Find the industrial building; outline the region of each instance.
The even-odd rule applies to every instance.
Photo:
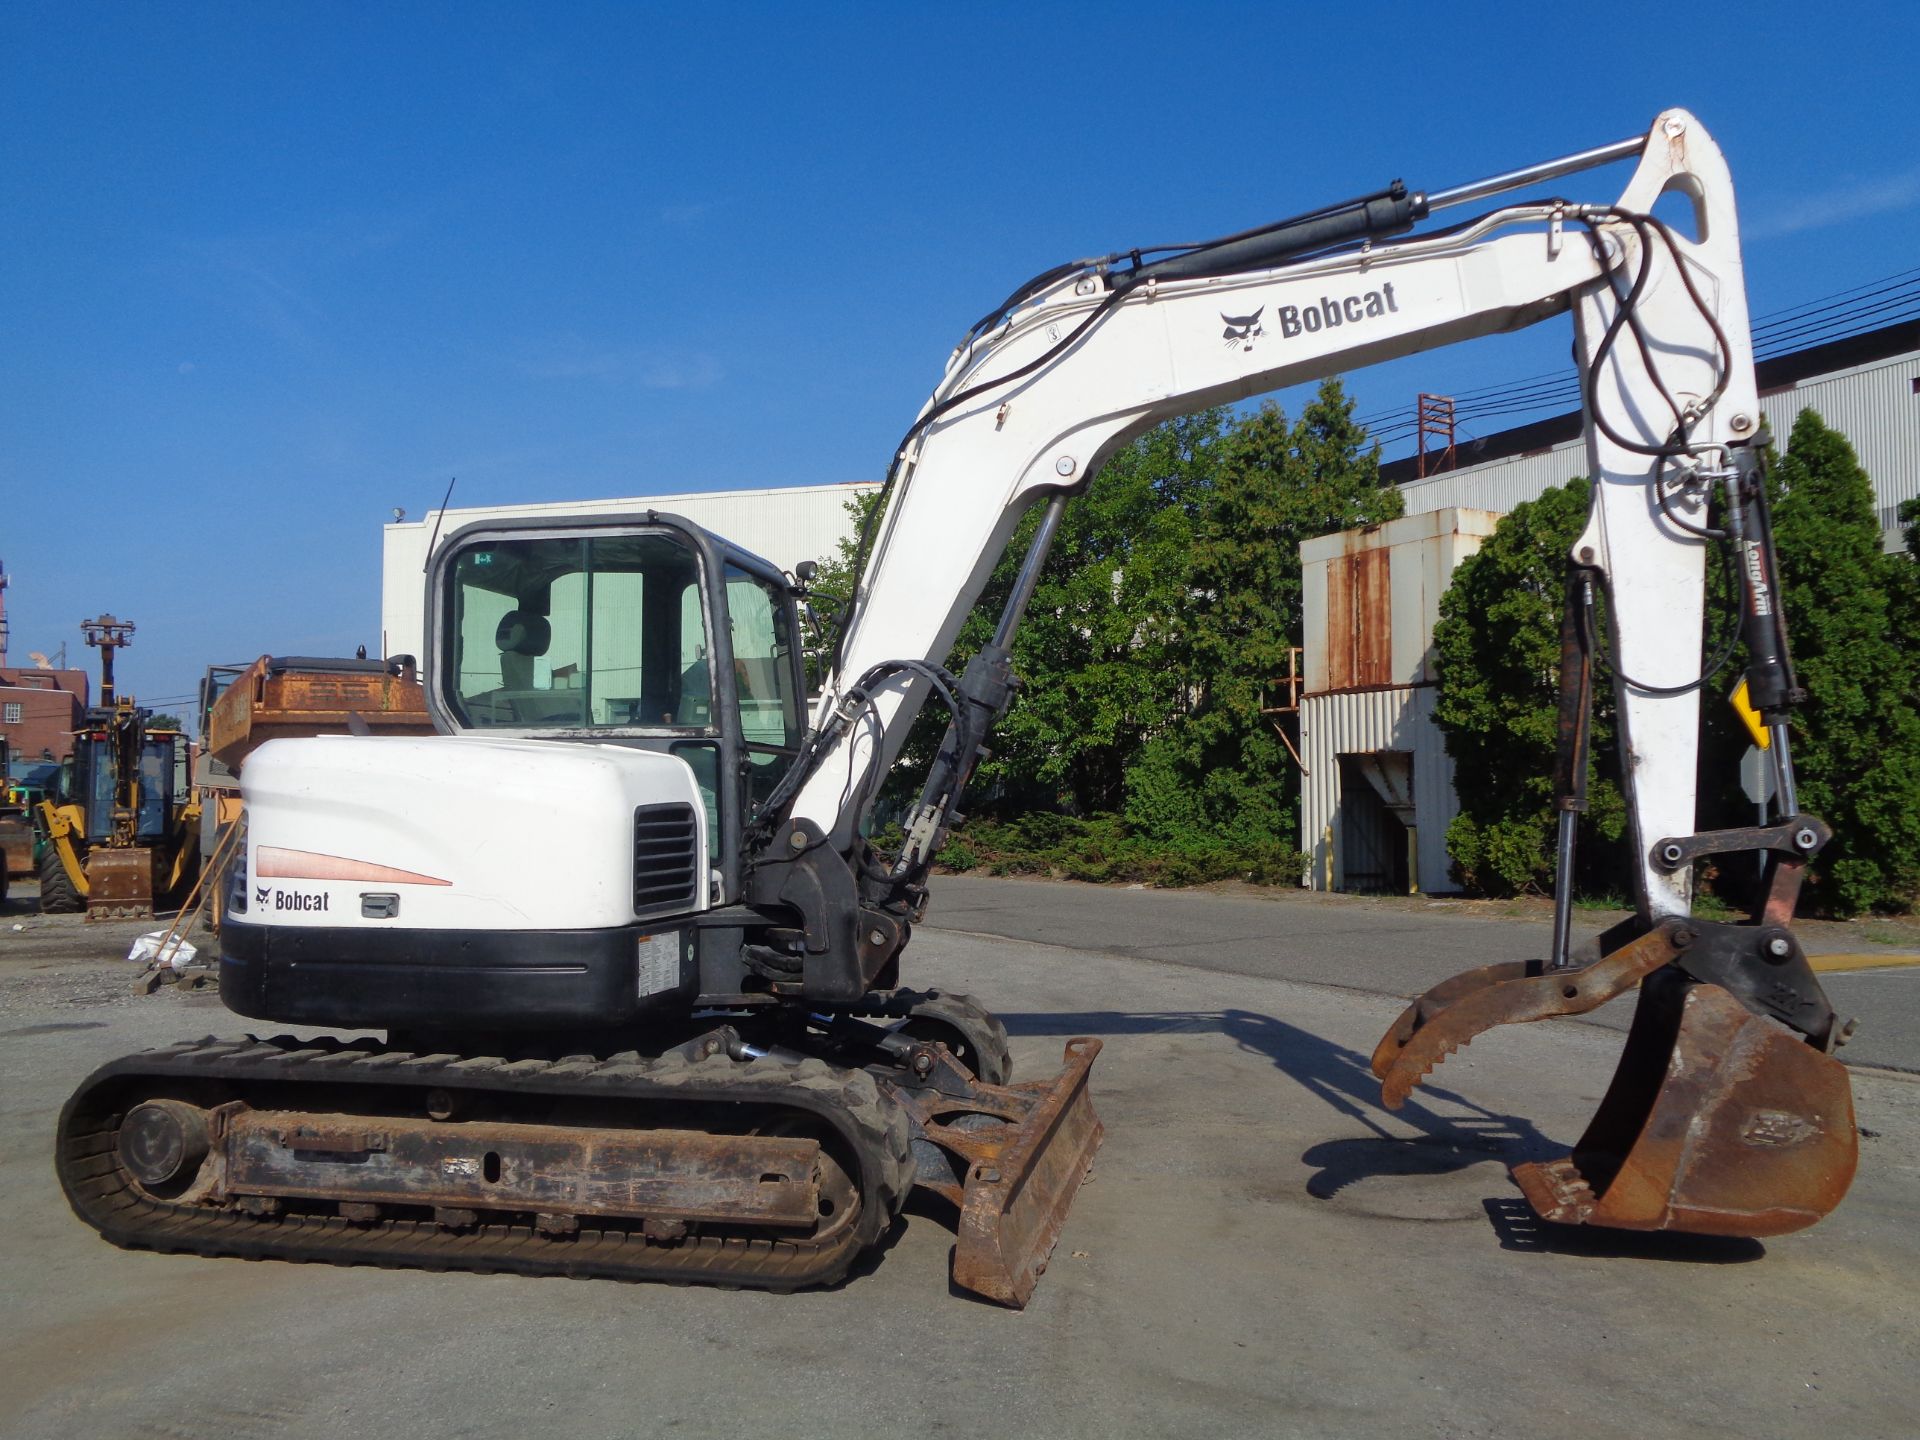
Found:
[[[880,488],[872,481],[841,484],[716,491],[430,511],[418,521],[399,521],[384,527],[382,573],[382,654],[424,656],[425,566],[435,539],[478,521],[531,520],[559,525],[571,517],[598,515],[642,516],[649,511],[669,513],[693,521],[790,572],[800,561],[829,559],[852,530],[849,502]]]
[[[1307,880],[1311,888],[1439,893],[1455,890],[1444,832],[1459,809],[1442,735],[1433,720],[1432,634],[1438,603],[1454,568],[1490,534],[1499,514],[1588,472],[1580,413],[1574,412],[1449,446],[1459,466],[1432,474],[1435,454],[1383,464],[1382,479],[1399,484],[1407,512],[1401,520],[1302,543],[1305,687],[1299,703],[1302,779],[1301,845],[1311,858]],[[1810,408],[1849,439],[1875,486],[1877,513],[1889,549],[1900,544],[1898,507],[1920,495],[1920,321],[1907,321],[1760,361],[1757,368],[1764,413],[1782,448],[1800,411]]]
[[[0,753],[9,756],[15,768],[23,770],[32,764],[64,759],[72,752],[72,733],[82,725],[89,694],[89,678],[85,671],[58,667],[36,652],[31,668],[9,664],[9,629],[5,606],[9,578],[0,562],[0,743]]]

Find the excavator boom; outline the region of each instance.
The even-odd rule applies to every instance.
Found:
[[[1845,1194],[1855,1149],[1845,1074],[1828,1053],[1844,1031],[1788,928],[1801,875],[1828,832],[1795,802],[1786,714],[1796,695],[1779,607],[1761,466],[1764,448],[1732,185],[1721,151],[1691,115],[1663,112],[1644,136],[1430,195],[1403,186],[1160,260],[1089,262],[1048,273],[968,335],[899,451],[807,752],[776,799],[765,862],[777,873],[781,840],[854,852],[874,769],[889,765],[920,703],[937,694],[953,720],[885,889],[867,887],[876,909],[912,896],[945,835],[988,728],[1012,696],[1009,646],[1063,507],[1116,448],[1167,417],[1571,311],[1582,382],[1593,506],[1572,552],[1563,667],[1560,878],[1553,956],[1531,973],[1473,972],[1422,996],[1383,1041],[1374,1062],[1391,1106],[1450,1051],[1489,1027],[1586,1009],[1659,973],[1597,1128],[1560,1169],[1522,1171],[1525,1192],[1540,1205],[1585,1175],[1599,1202],[1553,1202],[1552,1218],[1760,1234],[1812,1222]],[[1781,808],[1770,828],[1700,835],[1695,813],[1705,560],[1720,544],[1735,548],[1751,687],[1770,726]],[[1585,736],[1592,670],[1601,658],[1611,670],[1627,802],[1637,922],[1606,956],[1583,968],[1568,951],[1574,821],[1585,802]],[[1041,500],[1048,508],[994,639],[960,678],[937,669],[1025,509]],[[1769,892],[1747,925],[1689,924],[1694,861],[1741,849],[1770,855]],[[1630,157],[1638,163],[1617,201],[1601,205],[1546,198],[1505,205],[1437,234],[1397,238],[1422,216]],[[1668,1200],[1631,1210],[1605,1202],[1621,1173]],[[1678,195],[1692,215],[1680,230],[1653,214],[1663,196]],[[1654,1137],[1698,1123],[1700,1141],[1677,1147]]]

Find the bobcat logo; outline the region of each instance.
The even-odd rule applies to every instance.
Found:
[[[1250,316],[1233,317],[1222,314],[1221,318],[1225,323],[1223,338],[1228,348],[1239,345],[1251,352],[1253,340],[1263,335],[1265,329],[1259,324],[1264,311],[1263,305]]]
[[[269,899],[271,892],[271,886],[255,886],[255,904],[265,906]]]

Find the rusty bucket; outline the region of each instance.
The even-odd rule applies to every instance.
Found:
[[[1643,981],[1641,997],[1619,1066],[1599,1110],[1569,1157],[1515,1166],[1512,1173],[1533,1209],[1544,1219],[1568,1224],[1764,1238],[1806,1228],[1832,1211],[1847,1192],[1856,1169],[1859,1143],[1845,1067],[1775,1021],[1754,1014],[1726,990],[1668,968]]]
[[[1848,1190],[1857,1164],[1857,1135],[1846,1069],[1806,1037],[1674,962],[1706,926],[1662,925],[1587,966],[1559,971],[1523,964],[1495,965],[1454,977],[1413,1002],[1381,1041],[1371,1062],[1388,1108],[1396,1108],[1444,1057],[1494,1026],[1586,1012],[1639,984],[1640,998],[1625,1048],[1599,1110],[1569,1156],[1513,1166],[1513,1177],[1539,1216],[1557,1223],[1745,1237],[1776,1236],[1809,1226],[1833,1211]]]

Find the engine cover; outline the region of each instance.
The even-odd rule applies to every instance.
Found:
[[[230,908],[233,920],[253,925],[478,931],[599,929],[706,909],[710,892],[706,811],[689,766],[668,754],[609,745],[449,736],[392,737],[331,736],[270,741],[248,758],[242,780],[246,819],[245,888]]]
[[[244,859],[228,883],[220,981],[222,1000],[239,1014],[286,1023],[382,1028],[586,1028],[624,1024],[649,1011],[691,1004],[699,985],[688,918],[712,902],[705,810],[690,768],[670,755],[607,744],[437,737],[327,737],[270,741],[247,759],[242,782],[247,828]]]

